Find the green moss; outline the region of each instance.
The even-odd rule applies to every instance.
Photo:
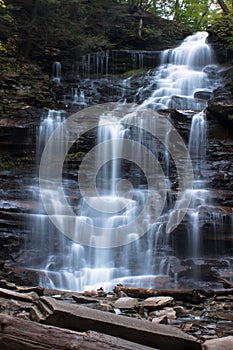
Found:
[[[73,153],[69,153],[66,157],[65,161],[74,161],[84,157],[86,154],[85,152],[79,151],[80,152]]]
[[[133,76],[139,76],[145,73],[148,69],[149,68],[143,67],[145,68],[131,70],[124,73],[123,73],[121,77],[125,79],[130,77]]]
[[[4,160],[6,159],[1,159],[0,162],[0,171],[8,170],[14,167],[15,165],[14,161]]]
[[[34,157],[30,156],[25,156],[14,159],[10,158],[10,156],[6,156],[5,158],[1,158],[0,161],[0,171],[3,171],[10,170],[17,167],[24,167],[28,165],[34,164]]]

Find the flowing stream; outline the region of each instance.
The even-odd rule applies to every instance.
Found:
[[[86,246],[70,240],[56,230],[45,213],[35,215],[33,220],[31,241],[27,248],[37,252],[34,258],[30,260],[30,268],[40,271],[41,284],[58,289],[82,290],[102,286],[109,289],[118,282],[140,286],[153,287],[156,276],[165,277],[169,275],[172,261],[177,260],[176,254],[171,247],[171,238],[167,226],[182,210],[182,204],[174,205],[176,197],[171,187],[171,173],[174,166],[174,161],[166,148],[171,142],[170,138],[172,133],[169,124],[166,124],[163,147],[158,140],[143,129],[143,116],[137,120],[137,128],[129,127],[135,119],[130,113],[118,119],[113,113],[108,112],[100,114],[97,139],[97,144],[102,144],[101,152],[97,153],[96,162],[103,165],[99,170],[96,182],[98,196],[83,197],[79,200],[77,212],[77,230],[79,237],[87,234],[79,224],[80,220],[103,231],[115,229],[120,236],[122,227],[131,223],[146,204],[149,196],[150,200],[148,209],[142,216],[141,224],[146,232],[142,237],[137,226],[124,236],[124,244],[114,246],[111,241],[111,235],[98,236],[94,229],[87,233],[90,237],[90,245]],[[205,169],[206,147],[206,131],[205,108],[213,90],[220,84],[216,75],[217,67],[212,49],[206,42],[208,34],[204,32],[199,32],[186,38],[180,46],[162,52],[160,66],[155,70],[150,82],[151,96],[140,105],[133,106],[139,112],[148,107],[154,111],[172,108],[182,110],[191,117],[191,126],[188,144],[188,150],[192,160],[193,176],[192,186],[186,189],[179,203],[185,200],[188,195],[190,199],[190,205],[186,215],[186,220],[189,231],[187,238],[187,255],[195,258],[199,257],[200,248],[199,235],[199,222],[200,210],[209,204],[210,192],[206,189],[203,173]],[[38,157],[55,127],[64,120],[61,112],[51,111],[41,125],[38,144]],[[97,75],[104,70],[108,71],[109,53],[103,57],[95,55]],[[148,170],[149,177],[157,176],[158,189],[151,191],[145,179],[145,174],[140,168]],[[145,156],[141,150],[148,146],[153,156],[161,161],[164,178],[161,174],[161,168],[153,163],[149,155]],[[73,93],[73,104],[86,105],[83,95],[75,89]],[[63,183],[66,190],[75,193],[77,182],[65,179]],[[54,66],[53,78],[59,85],[61,77],[61,67],[57,62]],[[143,67],[143,54],[135,53],[132,60],[138,60],[138,66]],[[137,140],[138,146],[134,143],[127,147],[127,155],[124,146],[124,140]],[[90,70],[90,57],[82,64],[87,74]],[[123,81],[123,90],[130,84],[130,79]],[[163,210],[159,213],[158,204],[163,199]],[[126,159],[137,159],[136,165]],[[166,191],[166,196],[161,199],[163,191]],[[95,242],[102,242],[96,249]],[[151,131],[155,127],[151,119]],[[42,258],[36,256],[40,250]],[[143,87],[139,92],[143,97]],[[52,153],[54,145],[50,145]],[[53,204],[59,207],[59,202]],[[119,103],[119,107],[124,103]]]

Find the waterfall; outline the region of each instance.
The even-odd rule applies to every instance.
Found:
[[[208,74],[208,70],[204,67],[213,66],[215,61],[213,52],[211,48],[206,42],[208,34],[204,32],[199,32],[194,35],[187,37],[181,45],[174,49],[165,50],[161,55],[161,64],[155,73],[155,77],[154,78],[157,83],[157,87],[149,99],[144,102],[143,106],[153,105],[157,109],[164,109],[169,108],[184,109],[201,110],[205,108],[207,104],[205,98],[196,98],[197,92],[203,91],[209,94],[217,84],[216,80],[214,83]]]
[[[61,83],[61,63],[59,62],[55,62],[53,63],[52,72],[52,78],[53,82],[57,85],[60,85]]]
[[[124,79],[122,82],[121,97],[124,98],[127,96],[127,89],[128,91],[131,87],[131,77],[127,77],[129,78]]]
[[[73,107],[75,105],[79,107],[79,109],[81,109],[87,106],[85,95],[83,91],[78,88],[73,88],[72,91],[72,97],[73,95],[72,103]]]
[[[56,230],[44,214],[38,216],[40,222],[34,221],[37,231],[36,237],[40,235],[40,249],[45,251],[44,264],[31,264],[31,268],[42,270],[42,284],[55,288],[78,290],[103,286],[109,290],[117,282],[153,287],[157,276],[168,276],[171,266],[171,262],[174,257],[171,246],[170,230],[176,228],[176,221],[181,221],[187,208],[187,198],[191,199],[188,216],[190,232],[189,244],[192,248],[188,256],[198,257],[200,244],[199,239],[199,224],[200,208],[207,206],[209,194],[202,180],[206,154],[206,125],[204,109],[207,104],[207,97],[219,83],[217,79],[213,79],[209,72],[216,68],[214,56],[211,48],[206,42],[208,34],[200,32],[188,37],[181,45],[174,49],[166,50],[161,54],[161,62],[151,79],[151,87],[156,85],[151,94],[141,105],[130,107],[125,114],[123,102],[117,105],[118,114],[113,110],[99,114],[97,149],[84,170],[85,176],[89,176],[93,169],[98,170],[96,181],[97,194],[92,196],[88,181],[87,191],[78,202],[73,229],[76,238],[89,237],[88,244],[84,245],[76,241],[70,240],[62,234],[56,234]],[[187,164],[187,159],[180,157],[173,161],[169,151],[174,141],[175,132],[168,120],[164,118],[157,119],[151,115],[140,114],[147,106],[154,110],[173,108],[192,109],[193,113],[188,148],[192,161],[194,173],[193,187],[188,187],[180,197],[172,189],[170,179],[171,170],[176,167],[177,177],[182,169]],[[39,134],[38,153],[40,154],[52,130],[46,127],[52,120],[53,128],[62,123],[62,116],[51,110],[47,118],[42,122]],[[93,61],[96,76],[108,72],[109,52],[94,54]],[[50,200],[58,208],[55,215],[59,215],[62,222],[61,203],[55,193],[56,189],[51,188]],[[84,96],[76,87],[73,91],[73,104],[85,104]],[[88,56],[87,60],[83,58],[81,68],[85,76],[90,74],[92,57]],[[143,67],[143,52],[132,55],[133,65]],[[64,181],[64,186],[71,188],[72,198],[77,195],[76,182]],[[130,85],[130,79],[126,79],[122,85],[122,99]],[[155,129],[162,132],[159,140],[150,134]],[[48,244],[45,249],[42,242],[45,234],[48,240],[54,244]],[[69,148],[65,143],[66,137],[61,134],[61,147]],[[131,224],[140,213],[140,223]],[[157,188],[149,189],[152,183],[157,183]],[[142,227],[146,231],[142,238],[140,233]],[[181,138],[176,137],[179,147],[182,142]],[[163,210],[159,211],[159,204],[163,201]],[[52,153],[57,145],[50,144]],[[150,152],[145,153],[145,147],[150,147]],[[177,285],[177,274],[175,274],[175,285]],[[148,204],[147,211],[141,210]],[[87,233],[86,224],[91,228]],[[129,231],[122,230],[128,225]],[[124,244],[117,244],[121,239]],[[148,170],[144,173],[140,168]],[[117,233],[115,238],[112,232]],[[81,177],[79,169],[79,182]]]

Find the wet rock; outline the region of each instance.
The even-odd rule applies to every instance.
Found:
[[[136,298],[126,297],[122,297],[117,300],[116,300],[114,304],[115,308],[122,309],[132,309],[138,306],[139,304],[137,299]]]
[[[223,312],[217,311],[219,312],[215,312],[211,315],[221,320],[224,320],[233,321],[233,314],[231,313]]]
[[[114,293],[108,293],[105,298],[107,300],[112,301],[116,299],[116,297]]]
[[[29,303],[18,300],[10,299],[6,299],[0,298],[0,313],[2,314],[18,316],[20,313],[24,313],[29,319],[29,311],[33,304],[34,303]]]
[[[101,333],[93,332],[89,331],[84,333],[71,331],[66,329],[43,325],[30,321],[24,320],[24,314],[19,315],[21,319],[5,315],[0,315],[1,339],[1,350],[7,350],[11,349],[18,350],[22,349],[27,350],[49,349],[64,350],[64,349],[69,350],[77,349],[84,350],[94,350],[98,349],[105,350],[112,350],[116,349],[129,350],[133,349],[136,350],[149,350],[153,348],[120,339],[116,335],[116,337],[105,335]]]
[[[211,98],[212,94],[212,92],[211,91],[199,90],[201,91],[196,91],[194,94],[194,98],[196,98],[204,100],[209,100]]]
[[[97,289],[97,293],[98,297],[106,297],[107,293],[104,291],[103,287],[99,287],[101,288]]]
[[[233,114],[233,104],[230,102],[215,101],[208,104],[208,111],[209,115],[214,116],[214,118],[221,118],[224,122],[224,120],[227,121],[228,116],[229,116]],[[230,121],[229,119],[229,123],[230,125]]]
[[[167,324],[168,324],[168,319],[167,315],[162,315],[164,316],[157,317],[153,317],[152,319],[152,323]]]
[[[9,289],[16,289],[16,285],[13,283],[9,282],[6,280],[0,280],[0,288]]]
[[[23,293],[19,293],[14,291],[1,288],[0,289],[0,296],[4,298],[14,299],[19,300],[30,302],[34,302],[38,300],[39,298],[39,297],[35,292]]]
[[[114,312],[114,308],[113,308],[112,304],[104,302],[100,302],[97,308],[102,311],[109,312]]]
[[[97,331],[111,335],[116,335],[125,339],[163,350],[187,348],[194,350],[201,349],[201,344],[193,337],[184,333],[178,329],[169,325],[153,324],[150,322],[144,322],[135,318],[129,319],[130,318],[111,314],[97,310],[95,310],[82,306],[73,305],[59,301],[46,297],[41,297],[40,301],[46,306],[46,316],[41,319],[40,321],[47,324],[74,330],[81,331],[92,330]]]
[[[45,289],[43,287],[37,286],[33,287],[21,286],[17,286],[16,288],[16,292],[17,291],[21,293],[27,293],[34,292],[38,295],[40,296],[44,295],[44,293]]]
[[[94,298],[80,295],[72,295],[73,299],[78,303],[84,304],[93,303],[99,303],[99,300]]]
[[[173,309],[176,313],[177,317],[186,315],[187,314],[187,310],[182,306],[180,305],[175,306]]]
[[[225,337],[217,339],[207,340],[203,345],[203,349],[206,350],[232,350],[233,348],[233,336],[227,336],[229,337]]]
[[[150,297],[141,302],[140,305],[149,309],[157,309],[169,304],[171,304],[174,300],[174,298],[170,297],[162,296],[160,297]]]
[[[151,316],[160,317],[165,316],[169,319],[171,319],[175,320],[176,318],[176,313],[174,309],[173,308],[169,308],[167,307],[162,310],[152,311],[154,312],[150,313]]]
[[[221,72],[223,83],[222,81],[222,86],[213,91],[213,96],[209,102],[208,101],[207,113],[207,117],[213,120],[218,120],[223,122],[224,123],[230,124],[232,123],[228,117],[233,114],[233,106],[232,83],[232,71],[233,73],[232,67],[230,67]]]

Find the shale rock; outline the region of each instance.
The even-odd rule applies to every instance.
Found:
[[[146,299],[140,303],[143,307],[145,307],[149,309],[157,309],[162,307],[168,304],[170,304],[172,303],[174,299],[172,297],[168,297],[164,296],[165,297],[151,297]]]

